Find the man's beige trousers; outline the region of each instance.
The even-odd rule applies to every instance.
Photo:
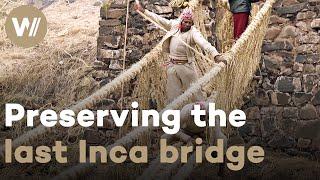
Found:
[[[167,66],[167,102],[169,103],[179,96],[186,90],[190,87],[191,83],[195,82],[195,81],[198,77],[198,76],[193,65],[191,64],[185,63],[187,64],[171,64]],[[195,95],[196,96],[192,99],[194,103],[196,101],[200,101],[204,100],[204,98],[201,92],[200,92]]]

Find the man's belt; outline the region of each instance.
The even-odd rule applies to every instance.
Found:
[[[170,62],[173,64],[183,65],[184,64],[188,63],[188,60],[181,60],[170,58]]]

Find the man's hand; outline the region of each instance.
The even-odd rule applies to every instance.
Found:
[[[134,6],[134,9],[137,11],[139,11],[143,13],[144,13],[145,9],[144,8],[140,3],[141,2],[137,1],[136,2]]]
[[[227,65],[227,60],[223,54],[220,54],[216,56],[215,57],[214,59],[216,63],[218,63],[222,62]]]

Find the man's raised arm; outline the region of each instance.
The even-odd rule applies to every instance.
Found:
[[[170,30],[172,25],[172,21],[168,19],[162,17],[150,11],[149,11],[143,7],[140,3],[135,3],[135,7],[134,5],[135,10],[139,11],[143,13],[154,21],[161,25],[162,26],[167,30]]]

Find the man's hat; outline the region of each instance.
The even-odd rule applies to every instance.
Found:
[[[190,8],[187,8],[183,9],[183,10],[180,16],[180,18],[183,20],[187,20],[185,19],[189,20],[193,20],[193,13],[191,9]]]

